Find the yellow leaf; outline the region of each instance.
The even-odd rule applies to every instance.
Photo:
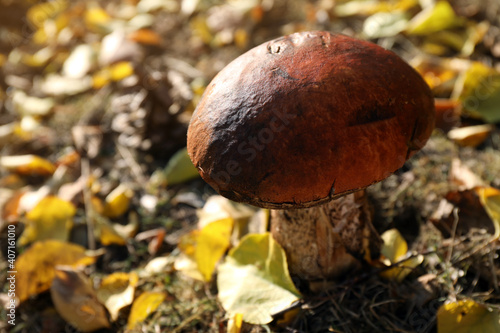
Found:
[[[45,159],[35,155],[19,155],[15,156],[6,156],[0,157],[0,166],[5,168],[10,171],[15,172],[22,175],[49,176],[53,174],[56,168],[51,162]]]
[[[26,214],[26,227],[22,235],[19,240],[19,245],[24,245],[34,241],[40,240],[53,239],[64,241],[68,239],[70,230],[73,225],[73,217],[76,213],[76,209],[72,203],[58,198],[54,196],[48,196],[39,201],[35,208]]]
[[[49,289],[55,274],[55,267],[59,265],[70,265],[74,266],[81,265],[88,265],[95,262],[95,258],[90,257],[85,254],[85,248],[78,245],[54,240],[47,240],[49,241],[36,242],[29,248],[19,256],[16,262],[16,294],[21,303],[29,298]]]
[[[38,28],[42,27],[44,25],[45,21],[56,16],[56,15],[60,13],[67,8],[68,3],[64,0],[57,0],[59,1],[54,1],[39,3],[29,8],[26,16],[30,24]]]
[[[99,89],[105,86],[111,82],[109,71],[107,69],[103,69],[93,74],[92,79],[92,87],[95,89]]]
[[[230,333],[240,333],[242,328],[243,320],[243,314],[239,313],[236,313],[233,317],[228,320],[227,328],[227,332]]]
[[[230,318],[241,312],[244,322],[256,324],[267,324],[273,319],[272,315],[281,311],[288,307],[300,297],[299,293],[293,283],[289,274],[285,252],[269,233],[265,234],[251,234],[244,237],[238,246],[229,251],[224,263],[218,267],[217,284],[219,292],[219,300]]]
[[[105,216],[112,218],[118,217],[122,215],[128,210],[131,198],[133,197],[133,191],[125,185],[121,184],[107,196],[105,200],[104,213]]]
[[[182,236],[179,241],[178,246],[181,251],[185,254],[189,256],[194,256],[196,244],[199,234],[200,230],[194,230],[189,233]]]
[[[126,239],[116,231],[112,223],[110,223],[106,218],[102,218],[96,220],[96,233],[102,245],[107,246],[112,244],[121,245],[126,245]]]
[[[84,17],[85,22],[88,28],[92,30],[101,29],[106,26],[106,24],[110,22],[111,18],[105,10],[100,7],[94,2],[86,11]]]
[[[382,255],[386,258],[392,263],[397,262],[401,258],[406,255],[408,250],[407,243],[400,233],[397,229],[389,229],[382,234],[381,237],[384,242],[381,251]]]
[[[109,312],[112,320],[115,321],[118,317],[119,311],[124,307],[129,305],[133,302],[135,289],[138,281],[138,277],[136,273],[116,272],[104,278],[97,292],[97,297],[101,303],[105,305]]]
[[[473,333],[477,332],[486,333],[493,333],[500,332],[500,312],[497,310],[490,310],[486,307],[477,303],[472,300],[462,300],[442,305],[438,310],[437,315],[437,328],[438,333]]]
[[[109,67],[110,79],[113,81],[119,81],[134,74],[134,70],[133,66],[130,62],[126,61],[122,61],[112,65]]]
[[[421,35],[430,35],[439,31],[461,25],[464,22],[463,18],[457,16],[449,2],[442,0],[444,1],[439,1],[434,4],[427,7],[413,18],[409,23],[406,30],[408,34]]]
[[[194,256],[198,266],[199,271],[201,272],[206,282],[210,280],[217,264],[229,247],[231,234],[234,222],[233,218],[227,218],[210,223],[201,230],[197,239]]]
[[[166,297],[165,293],[159,292],[144,292],[135,300],[132,306],[130,314],[128,320],[127,329],[131,330],[139,323],[143,322],[147,317],[157,309],[160,304],[164,301]]]
[[[380,274],[382,277],[399,282],[401,282],[412,270],[423,262],[423,256],[421,255],[416,256],[401,262],[400,261],[404,259],[407,254],[408,248],[407,243],[397,229],[389,229],[380,236],[384,242],[381,250],[382,258],[382,262],[389,266],[399,262],[397,266],[391,268],[383,271]]]
[[[490,217],[494,225],[495,231],[494,238],[500,238],[500,190],[491,187],[477,188],[481,203]]]
[[[55,276],[50,289],[52,300],[57,311],[64,320],[80,331],[85,332],[89,332],[110,326],[104,306],[97,300],[95,292],[88,278],[81,272],[66,266],[58,266],[55,270]]]

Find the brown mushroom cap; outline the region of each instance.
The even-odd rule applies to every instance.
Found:
[[[407,159],[424,146],[434,127],[435,109],[430,89],[416,71],[395,54],[369,42],[327,32],[302,32],[276,39],[253,48],[230,63],[210,83],[194,113],[188,131],[188,153],[204,180],[226,198],[268,208],[298,208],[312,206],[368,186],[387,177],[403,165]]]

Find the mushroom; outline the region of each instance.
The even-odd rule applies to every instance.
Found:
[[[305,280],[333,279],[357,267],[361,259],[378,254],[382,242],[370,221],[370,215],[363,189],[386,178],[398,169],[426,143],[434,127],[435,115],[434,102],[430,89],[418,73],[394,53],[369,42],[338,34],[320,31],[291,34],[257,46],[231,62],[209,84],[192,117],[188,130],[187,146],[190,157],[204,180],[223,196],[236,201],[271,209],[271,229],[273,236],[286,251],[290,274]]]

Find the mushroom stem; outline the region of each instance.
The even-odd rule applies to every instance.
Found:
[[[291,275],[303,280],[324,280],[338,277],[361,266],[361,260],[378,256],[382,242],[377,232],[372,225],[372,213],[364,190],[349,194],[322,205],[304,209],[280,210],[272,210],[271,215],[271,229],[273,237],[284,249],[287,255],[289,271]]]

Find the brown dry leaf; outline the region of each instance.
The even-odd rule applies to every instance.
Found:
[[[24,301],[31,297],[48,290],[55,275],[55,267],[59,265],[69,265],[73,266],[93,264],[97,258],[90,257],[85,254],[85,248],[75,244],[53,240],[49,240],[35,243],[17,258],[16,266],[17,272],[16,279],[16,292],[20,302]]]
[[[484,125],[479,125],[469,126],[458,128],[453,129],[448,132],[448,137],[459,145],[461,146],[476,147],[485,141],[493,130],[495,126],[486,124]]]
[[[51,176],[54,172],[56,168],[53,163],[41,157],[34,155],[19,155],[15,156],[6,156],[0,157],[0,167],[5,168],[10,171],[21,175],[32,176]]]
[[[158,46],[160,46],[162,42],[162,39],[160,35],[154,31],[150,29],[141,29],[131,33],[127,36],[129,40],[142,44]]]
[[[8,224],[13,223],[17,223],[19,219],[19,204],[22,197],[25,193],[24,191],[19,191],[12,193],[7,189],[5,195],[8,196],[3,205],[4,206],[0,205],[1,210],[0,215],[1,219],[0,220],[0,232]],[[0,194],[1,197],[4,194]]]
[[[467,234],[473,228],[486,230],[489,234],[494,234],[495,228],[491,220],[480,201],[480,188],[473,189],[458,191],[452,191],[446,194],[445,198],[441,202],[435,213],[431,216],[430,221],[442,232],[445,237],[449,237],[452,233],[456,217],[454,211],[457,210],[458,221],[455,232],[457,236]]]
[[[165,293],[161,292],[144,292],[135,300],[132,306],[130,314],[128,320],[127,329],[132,330],[137,324],[141,323],[152,313],[157,309],[160,304],[164,301],[166,297]]]
[[[106,314],[106,310],[102,304],[98,301],[95,291],[86,275],[79,271],[67,266],[59,266],[55,268],[55,276],[50,289],[52,300],[56,309],[62,318],[74,327],[83,332],[91,332],[103,328],[108,328],[110,324]]]
[[[446,132],[457,126],[460,122],[460,118],[461,108],[462,105],[460,101],[448,99],[440,98],[435,98],[436,120],[436,128],[442,130]]]
[[[76,213],[76,209],[72,203],[60,199],[54,196],[47,196],[38,202],[34,209],[28,212],[26,216],[26,227],[22,235],[19,240],[19,245],[24,245],[39,240],[53,239],[62,241],[66,241],[69,237],[69,233],[73,225],[73,217]]]
[[[135,289],[138,282],[138,275],[134,272],[130,273],[120,272],[116,272],[104,278],[97,292],[97,297],[107,308],[110,314],[112,321],[114,321],[118,318],[119,312],[122,308],[133,303]]]

